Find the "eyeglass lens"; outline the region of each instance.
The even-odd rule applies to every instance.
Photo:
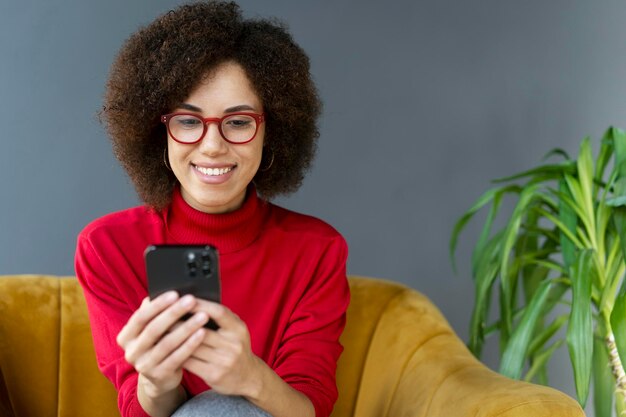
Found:
[[[257,129],[255,118],[247,115],[234,115],[223,118],[220,125],[220,130],[225,139],[231,142],[246,142],[253,138]],[[204,132],[204,121],[198,117],[191,115],[176,115],[169,120],[168,125],[171,135],[177,140],[181,142],[192,143],[200,140]]]

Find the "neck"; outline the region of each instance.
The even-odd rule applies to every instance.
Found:
[[[240,207],[235,210],[220,214],[201,211],[188,204],[181,193],[180,189],[176,188],[173,195],[172,202],[163,212],[164,220],[167,226],[169,243],[182,244],[212,244],[222,253],[232,252],[243,249],[257,239],[260,234],[267,215],[269,214],[269,204],[258,198],[254,187],[248,187],[247,195]]]

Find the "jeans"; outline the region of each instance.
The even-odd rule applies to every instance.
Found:
[[[238,396],[229,396],[218,394],[212,391],[206,391],[192,398],[181,405],[171,417],[271,417],[271,415],[251,403],[242,397]]]

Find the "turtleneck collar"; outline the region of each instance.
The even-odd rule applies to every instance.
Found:
[[[251,185],[247,190],[247,195],[242,207],[232,212],[221,214],[211,214],[196,210],[184,200],[177,185],[174,190],[171,204],[163,212],[164,221],[167,227],[169,237],[177,244],[210,244],[216,247],[220,253],[235,252],[248,246],[259,237],[268,211],[268,203],[258,198],[255,187]]]

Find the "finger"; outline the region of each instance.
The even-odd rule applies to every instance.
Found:
[[[159,341],[149,353],[138,360],[135,367],[138,372],[144,373],[151,369],[161,368],[169,372],[172,372],[182,367],[182,363],[193,353],[202,342],[206,330],[202,326],[209,320],[205,313],[198,313],[185,322],[174,331],[170,332]]]
[[[160,313],[145,325],[144,329],[137,339],[149,345],[154,345],[171,329],[173,325],[180,321],[183,316],[191,311],[196,302],[195,298],[190,295],[186,295]]]
[[[223,342],[224,337],[216,331],[215,330],[211,330],[207,332],[206,333],[203,339],[203,345],[212,348],[216,348],[224,344],[224,340]]]
[[[125,350],[125,357],[128,362],[132,364],[140,357],[155,346],[159,340],[163,338],[170,328],[185,314],[189,312],[194,306],[196,302],[194,296],[186,295],[164,310],[150,321],[137,336],[126,345]]]
[[[208,363],[218,364],[222,366],[229,366],[233,364],[238,356],[237,355],[236,350],[232,350],[220,348],[212,348],[202,344],[192,353],[191,357]]]
[[[178,321],[172,325],[169,330],[171,332],[175,331],[177,329],[185,324],[185,321]]]
[[[223,366],[219,363],[207,362],[192,357],[183,363],[183,368],[197,375],[201,378],[217,392],[224,394],[237,394],[238,389],[240,389],[241,384],[237,383],[233,386],[228,386],[234,384],[229,384],[224,379],[231,375],[232,371],[228,368]]]
[[[200,312],[191,317],[190,319],[183,322],[179,322],[171,328],[151,347],[143,352],[145,353],[139,356],[134,363],[135,368],[142,373],[143,369],[157,366],[162,362],[174,351],[184,344],[187,339],[204,325],[208,320],[206,313]]]
[[[167,369],[176,370],[181,368],[185,362],[189,360],[193,353],[202,342],[202,339],[207,330],[203,328],[200,328],[193,333],[179,348],[175,350],[162,362],[162,366]]]
[[[180,379],[180,372],[182,369],[182,365],[197,346],[201,342],[205,329],[199,329],[194,333],[177,349],[161,363],[155,366],[137,371],[149,379],[154,379],[164,381],[170,381],[178,374]]]
[[[203,339],[201,347],[225,352],[234,352],[238,354],[242,351],[244,346],[249,344],[248,339],[235,337],[233,333],[229,334],[224,330],[221,329],[217,331],[207,331]]]
[[[128,342],[136,337],[146,325],[150,321],[164,310],[175,302],[178,298],[178,294],[174,291],[169,291],[157,297],[152,301],[147,297],[143,300],[138,310],[133,313],[128,321],[117,336],[117,343],[123,348]]]
[[[217,370],[217,366],[213,364],[193,357],[189,357],[188,359],[184,361],[182,367],[188,371],[198,376],[204,380],[207,384],[211,385],[208,381],[214,381]]]
[[[220,329],[229,330],[227,329],[237,328],[237,326],[245,325],[241,319],[233,312],[224,305],[203,299],[197,299],[197,303],[193,311],[204,311],[219,325]]]
[[[248,353],[251,353],[248,339],[230,339],[226,337],[218,331],[207,331],[204,337],[202,344],[194,351],[193,356],[197,359],[215,363],[219,363],[228,366],[235,360]]]

